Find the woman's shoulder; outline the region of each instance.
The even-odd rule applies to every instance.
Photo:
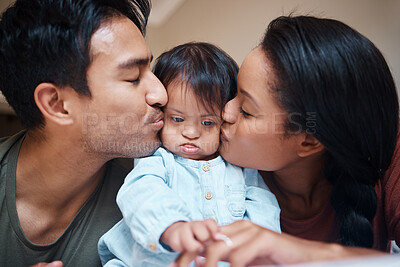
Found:
[[[399,135],[398,133],[396,146],[393,154],[391,162],[388,169],[386,171],[383,179],[382,184],[385,185],[393,183],[397,183],[397,179],[398,181],[400,177],[400,133]],[[400,180],[399,182],[399,187],[400,185]]]
[[[398,242],[400,242],[400,205],[397,203],[400,203],[400,140],[400,135],[398,135],[397,143],[393,154],[391,163],[384,176],[382,180],[379,180],[375,188],[376,190],[378,201],[378,206],[377,215],[379,215],[375,217],[375,222],[379,221],[379,217],[381,216],[381,225],[387,225],[383,228],[387,229],[387,235],[389,239],[394,239]]]

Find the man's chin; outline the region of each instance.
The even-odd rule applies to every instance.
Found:
[[[145,157],[151,155],[160,147],[161,143],[158,139],[156,140],[150,141],[148,140],[140,142],[127,142],[121,147],[117,150],[115,152],[119,158],[138,158]]]
[[[152,141],[142,142],[136,147],[137,149],[131,152],[134,154],[132,157],[137,158],[145,157],[151,155],[160,147],[161,143],[159,139]]]

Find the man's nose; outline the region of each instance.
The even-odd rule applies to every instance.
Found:
[[[147,86],[146,101],[148,105],[161,107],[165,105],[167,103],[168,99],[167,93],[165,88],[158,78],[151,72],[149,72],[150,78],[148,83]]]

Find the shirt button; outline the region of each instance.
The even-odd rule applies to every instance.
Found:
[[[156,251],[157,249],[157,245],[154,243],[150,243],[149,245],[149,249],[153,251]]]
[[[212,193],[211,192],[207,192],[205,195],[205,197],[208,201],[209,200],[212,198]]]
[[[202,169],[203,169],[204,172],[208,172],[210,168],[208,165],[203,165]]]

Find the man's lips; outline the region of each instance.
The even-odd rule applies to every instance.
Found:
[[[163,112],[160,112],[155,118],[153,121],[153,124],[157,127],[155,128],[161,129],[163,127],[164,123],[163,119],[164,117],[164,116]]]
[[[181,145],[181,149],[184,153],[191,154],[197,153],[199,149],[199,147],[194,144],[190,143],[186,143]]]

